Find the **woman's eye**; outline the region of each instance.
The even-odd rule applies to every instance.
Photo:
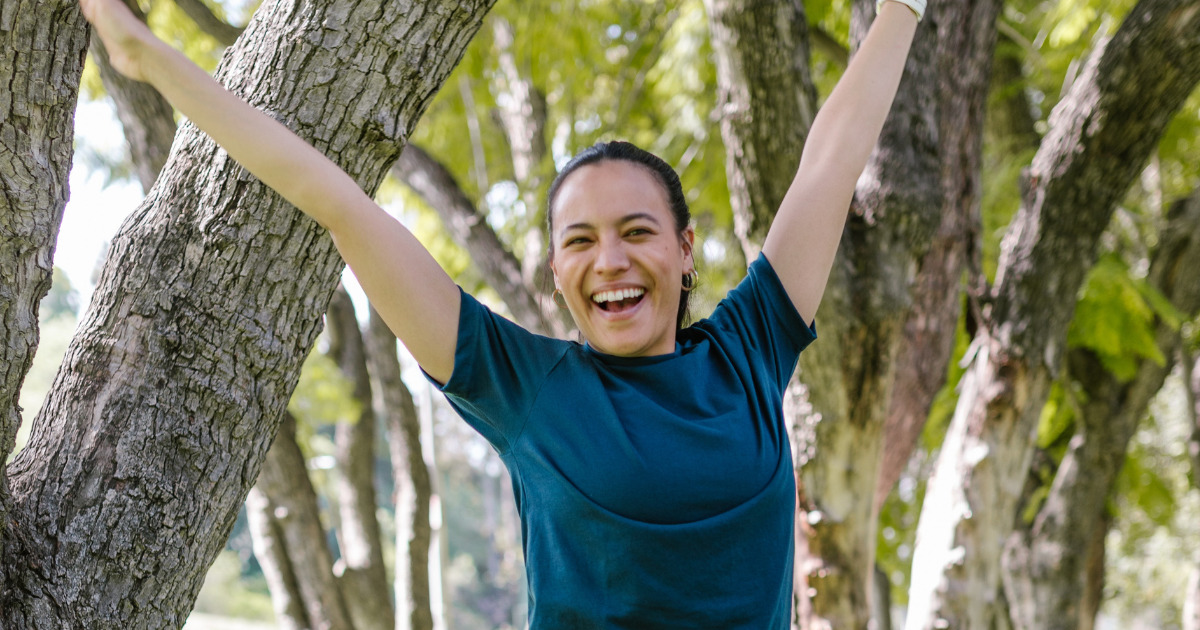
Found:
[[[645,228],[634,228],[630,230],[626,233],[630,236],[637,236],[650,234],[649,230]]]

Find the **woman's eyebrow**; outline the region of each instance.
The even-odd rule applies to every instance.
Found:
[[[618,220],[617,224],[625,224],[637,220],[646,220],[657,225],[661,225],[661,222],[652,214],[644,212],[636,212],[623,216]],[[594,225],[588,222],[576,222],[565,226],[560,230],[560,234],[576,229],[587,230],[595,229]]]

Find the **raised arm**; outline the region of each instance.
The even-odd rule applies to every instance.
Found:
[[[810,323],[814,318],[830,273],[857,181],[878,138],[897,90],[918,21],[916,10],[894,0],[887,0],[880,6],[878,16],[840,81],[815,118],[802,155],[798,171],[767,234],[762,251],[771,262],[799,313]],[[924,0],[908,0],[923,9]]]
[[[104,43],[114,67],[131,78],[150,83],[180,111],[218,143],[236,161],[329,231],[342,257],[350,265],[373,305],[427,373],[441,382],[448,380],[453,370],[460,296],[457,287],[417,239],[361,190],[353,179],[325,156],[281,124],[236,97],[180,53],[154,36],[119,0],[79,0],[82,11]]]

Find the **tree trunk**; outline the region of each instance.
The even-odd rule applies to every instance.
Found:
[[[997,284],[972,347],[970,366],[963,378],[959,402],[927,493],[917,536],[907,628],[990,628],[996,615],[1001,550],[1013,527],[1016,507],[1033,452],[1035,427],[1052,379],[1061,364],[1067,326],[1074,312],[1074,297],[1094,260],[1097,241],[1116,205],[1138,173],[1166,126],[1200,76],[1200,2],[1180,0],[1141,0],[1110,41],[1102,43],[1051,118],[1051,129],[1033,162],[1021,208],[1003,242]]]
[[[1087,557],[1084,569],[1084,586],[1080,606],[1079,630],[1094,630],[1098,614],[1104,598],[1104,584],[1106,557],[1106,544],[1107,534],[1113,522],[1112,516],[1106,509],[1095,528],[1086,552]]]
[[[559,337],[564,337],[569,329],[564,323],[561,312],[551,300],[537,300],[539,279],[549,273],[544,200],[554,168],[548,159],[545,134],[547,107],[545,96],[528,77],[528,68],[519,68],[514,51],[515,33],[512,24],[499,14],[492,17],[493,46],[498,68],[492,80],[500,125],[508,142],[513,172],[525,210],[525,238],[517,246],[522,247],[521,278],[541,309],[542,330],[549,328]]]
[[[391,591],[384,564],[381,534],[376,513],[377,505],[374,481],[376,430],[376,420],[363,336],[349,295],[340,285],[330,304],[326,318],[330,342],[328,352],[353,388],[353,396],[361,411],[354,422],[339,422],[335,430],[335,450],[339,473],[335,487],[338,510],[337,536],[341,554],[334,571],[341,577],[341,589],[356,630],[391,630],[395,624],[395,612],[391,604]]]
[[[312,629],[353,630],[356,626],[352,622],[346,600],[334,576],[332,555],[326,542],[316,493],[309,479],[305,460],[296,441],[295,419],[288,413],[284,417],[275,440],[264,461],[255,487],[262,495],[248,514],[252,520],[252,530],[258,534],[268,530],[275,539],[255,535],[255,549],[267,552],[258,558],[267,576],[282,575],[284,580],[272,579],[271,591],[277,615],[284,616],[299,607],[304,611],[304,618],[290,618],[286,623]],[[265,523],[259,520],[264,514],[267,518]]]
[[[5,548],[5,623],[18,628],[156,628],[182,625],[209,565],[219,552],[273,436],[342,266],[331,242],[318,227],[264,188],[189,124],[152,193],[115,238],[100,282],[26,447],[10,467],[14,517],[7,523],[24,542],[20,549]],[[230,87],[293,128],[340,164],[367,190],[373,190],[399,154],[403,141],[478,27],[492,0],[445,3],[398,2],[381,5],[339,0],[298,5],[282,0],[266,4],[217,70]],[[18,281],[18,286],[49,276],[46,257]],[[82,23],[42,18],[43,33],[69,25],[82,33]],[[37,176],[39,192],[65,180],[46,172]],[[46,62],[40,89],[61,85]],[[40,149],[29,153],[48,163],[60,155]],[[72,38],[68,29],[56,41]]]
[[[432,496],[431,474],[422,453],[420,420],[410,392],[403,382],[397,356],[395,336],[372,308],[365,341],[376,407],[390,435],[389,444],[395,484],[396,557],[395,562],[395,591],[397,606],[396,629],[401,630],[433,630],[430,581],[430,553],[438,553],[437,549],[431,549],[432,532],[430,518],[430,504]]]
[[[285,545],[285,535],[275,517],[276,508],[266,494],[256,486],[251,489],[247,496],[246,503],[248,526],[252,540],[254,553],[261,568],[271,596],[275,612],[275,623],[282,630],[306,630],[310,625]]]
[[[936,177],[940,170],[936,120],[937,84],[935,59],[939,18],[932,11],[917,33],[899,92],[879,141],[861,177],[826,294],[817,316],[823,339],[800,356],[800,377],[808,386],[815,417],[803,423],[814,426],[815,454],[799,466],[800,516],[808,525],[807,583],[814,591],[811,620],[800,619],[801,627],[865,628],[871,620],[870,596],[876,538],[877,513],[874,503],[883,433],[901,327],[911,305],[912,272],[930,244],[939,219],[941,195]],[[875,12],[873,1],[855,3],[852,36],[855,48],[865,35]]]
[[[1098,356],[1083,348],[1073,349],[1068,356],[1068,372],[1083,392],[1077,430],[1059,466],[1049,493],[1029,528],[1020,528],[1009,538],[1006,550],[1004,579],[1013,625],[1018,630],[1076,628],[1083,613],[1088,551],[1095,537],[1107,533],[1098,529],[1106,521],[1107,503],[1125,458],[1126,451],[1141,419],[1172,369],[1180,343],[1179,331],[1166,322],[1160,322],[1155,338],[1159,350],[1167,360],[1163,365],[1144,358],[1133,380],[1123,381],[1107,371]],[[1175,206],[1152,259],[1147,282],[1162,293],[1189,319],[1200,313],[1200,285],[1185,271],[1200,268],[1200,190]]]
[[[735,233],[748,263],[757,257],[768,228],[794,176],[809,129],[817,110],[817,96],[810,74],[807,25],[802,3],[789,1],[705,0],[718,77],[718,109],[726,152],[726,173],[734,217]]]
[[[172,106],[149,84],[128,78],[118,73],[110,64],[107,52],[99,38],[92,38],[90,49],[104,85],[114,103],[118,118],[121,122],[135,172],[144,192],[148,192],[154,183],[167,160],[177,128]],[[129,7],[144,22],[145,17],[135,3],[130,3]]]
[[[1002,3],[998,0],[973,0],[969,2],[938,3],[931,10],[938,24],[948,26],[938,29],[937,72],[938,96],[937,107],[938,141],[941,160],[941,220],[928,250],[920,260],[912,292],[912,304],[896,350],[895,377],[884,427],[884,443],[875,498],[877,511],[906,467],[922,431],[934,399],[944,384],[954,348],[957,324],[962,312],[962,277],[970,267],[977,276],[980,266],[983,130],[996,45],[996,23]]]
[[[12,593],[4,558],[22,551],[13,548],[14,537],[23,537],[26,533],[13,526],[6,468],[22,418],[17,398],[39,341],[38,313],[40,302],[50,289],[52,274],[52,257],[68,193],[68,178],[73,152],[73,117],[88,36],[74,0],[42,2],[8,0],[0,12],[0,83],[6,87],[0,93],[0,248],[0,365],[0,611],[6,609]]]
[[[795,421],[801,432],[795,438],[807,454],[797,461],[800,483],[798,564],[797,615],[800,627],[866,627],[871,617],[869,598],[874,562],[875,513],[872,503],[876,481],[875,455],[880,449],[884,408],[892,380],[891,366],[902,316],[907,311],[910,277],[905,275],[928,244],[938,217],[936,125],[934,121],[934,19],[929,19],[917,37],[900,94],[858,191],[857,201],[843,240],[821,313],[822,336],[832,339],[815,345],[801,357],[801,377],[810,393],[812,413]],[[814,112],[815,96],[808,78],[805,23],[797,3],[751,3],[707,2],[721,94],[723,135],[737,232],[745,254],[752,259],[791,180]],[[862,2],[855,9],[854,40],[861,41],[874,14],[874,3]]]

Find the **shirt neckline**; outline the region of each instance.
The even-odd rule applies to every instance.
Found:
[[[607,354],[595,349],[588,342],[584,341],[582,345],[585,351],[590,355],[598,359],[604,363],[612,365],[627,366],[652,365],[673,359],[681,355],[681,344],[676,340],[673,352],[667,354],[644,356],[635,356],[627,357]]]

